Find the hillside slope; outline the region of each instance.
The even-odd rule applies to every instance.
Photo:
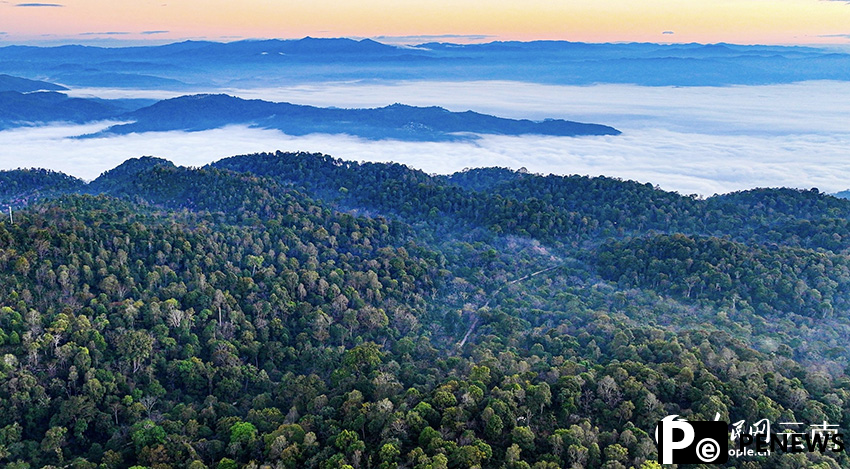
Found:
[[[830,231],[846,215],[850,203],[814,191],[760,190],[701,200],[615,179],[544,176],[493,168],[435,177],[402,165],[349,162],[318,154],[277,153],[232,157],[203,168],[184,168],[151,156],[128,161],[88,184],[57,173],[33,170],[0,172],[4,200],[15,204],[15,223],[0,222],[0,227],[0,409],[0,462],[10,468],[72,465],[76,467],[389,467],[648,467],[658,457],[652,436],[657,420],[672,413],[694,420],[796,421],[850,426],[848,363],[850,261],[843,237]],[[850,467],[846,454],[829,451],[730,459],[730,465]]]

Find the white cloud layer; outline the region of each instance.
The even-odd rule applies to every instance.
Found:
[[[454,110],[472,109],[507,117],[540,119],[550,117],[608,124],[623,130],[622,136],[570,138],[530,136],[516,137],[486,136],[476,142],[448,143],[374,142],[347,136],[313,135],[293,138],[276,131],[233,127],[196,133],[170,132],[80,140],[67,138],[97,130],[101,126],[53,126],[0,132],[0,168],[46,167],[89,179],[131,157],[145,155],[162,156],[178,164],[199,166],[224,157],[260,151],[316,151],[351,160],[398,161],[434,173],[448,173],[468,167],[494,166],[521,167],[540,173],[604,175],[655,183],[668,190],[706,195],[758,187],[815,187],[831,192],[850,188],[850,100],[838,98],[850,94],[849,83],[823,82],[751,87],[701,88],[644,87],[621,85],[569,87],[497,82],[466,83],[332,84],[231,92],[244,97],[327,106],[372,107],[398,102],[416,105],[438,105]],[[77,90],[81,93],[123,98],[117,90]]]
[[[400,81],[369,83],[327,83],[255,89],[222,89],[213,91],[246,98],[300,104],[349,108],[380,107],[398,102],[418,106],[441,106],[453,111],[472,110],[504,117],[534,119],[556,118],[613,125],[618,128],[653,128],[702,133],[765,134],[810,133],[850,133],[850,100],[840,98],[850,95],[850,82],[818,81],[778,85],[714,87],[653,87],[613,84],[586,86],[567,86],[498,81],[438,82]],[[166,99],[188,93],[183,91],[84,88],[68,91],[70,95],[82,97]],[[197,89],[196,93],[212,92]]]

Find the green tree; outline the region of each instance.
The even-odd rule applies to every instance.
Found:
[[[62,448],[66,443],[67,428],[62,427],[51,427],[45,434],[45,435],[41,442],[41,449],[53,458],[60,463],[64,461],[63,452]]]
[[[118,340],[117,345],[118,350],[124,358],[132,364],[132,369],[133,373],[139,372],[145,360],[152,354],[154,339],[149,335],[143,331],[131,330],[122,335]]]

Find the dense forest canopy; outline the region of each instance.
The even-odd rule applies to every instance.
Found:
[[[317,154],[279,152],[231,157],[202,168],[185,168],[151,157],[130,160],[89,183],[47,170],[0,171],[0,204],[14,206],[14,221],[0,224],[0,461],[4,467],[144,468],[461,468],[658,467],[653,432],[657,420],[672,413],[696,420],[754,421],[829,422],[850,429],[849,339],[850,335],[850,202],[811,190],[760,189],[702,199],[664,191],[652,185],[601,177],[539,175],[499,168],[474,169],[439,177],[397,164],[355,163]],[[850,467],[847,454],[827,451],[729,460],[736,467]]]

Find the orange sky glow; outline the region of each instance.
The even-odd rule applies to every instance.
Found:
[[[100,40],[168,42],[186,39],[203,39],[228,41],[246,38],[369,37],[386,42],[425,42],[433,39],[459,43],[498,40],[526,40],[549,39],[591,42],[670,42],[790,44],[850,44],[850,2],[839,0],[528,0],[522,2],[499,0],[431,0],[426,2],[406,0],[362,0],[342,3],[337,1],[213,0],[135,0],[131,1],[97,0],[44,0],[40,2],[0,0],[0,44],[52,42],[96,42]]]

